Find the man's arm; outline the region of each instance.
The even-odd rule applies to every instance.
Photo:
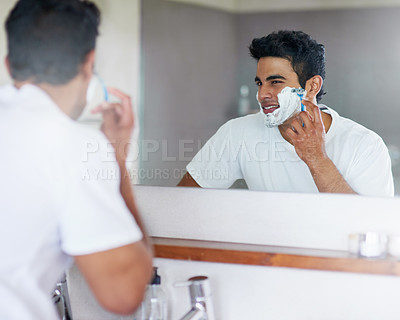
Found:
[[[303,99],[303,104],[306,105],[308,112],[300,112],[301,121],[297,118],[293,120],[291,124],[294,129],[290,128],[285,131],[295,148],[297,154],[308,166],[317,187],[320,192],[339,193],[344,193],[355,194],[356,192],[349,186],[334,164],[329,158],[326,153],[325,146],[325,128],[319,108],[309,101]]]
[[[130,97],[122,92],[114,88],[108,88],[109,92],[120,99],[122,103],[104,103],[91,112],[96,113],[102,112],[103,116],[103,123],[101,129],[113,146],[117,162],[120,169],[121,178],[120,185],[120,192],[128,208],[134,217],[143,234],[143,239],[150,249],[150,246],[147,234],[138,211],[134,200],[130,177],[129,173],[126,167],[126,160],[129,150],[131,136],[134,124],[134,119],[131,101]]]
[[[186,173],[178,184],[177,186],[190,187],[200,187],[200,186],[189,173],[190,172],[186,172]]]
[[[152,265],[151,255],[147,246],[142,240],[125,246],[92,254],[77,256],[74,257],[76,264],[80,270],[98,301],[105,309],[118,314],[130,314],[134,312],[140,304],[143,299],[144,293],[151,275]]]
[[[133,125],[133,115],[130,97],[115,89],[110,88],[109,92],[121,99],[121,103],[103,104],[92,112],[102,112],[104,121],[101,129],[114,147],[116,158],[121,171],[120,191],[128,209],[132,214],[143,235],[143,239],[137,242],[106,251],[80,256],[75,256],[75,261],[88,283],[92,291],[102,306],[113,312],[121,314],[130,314],[138,307],[143,298],[144,293],[152,272],[152,249],[134,200],[130,177],[126,168],[125,163]]]
[[[343,177],[338,170],[332,161],[328,158],[327,158],[316,163],[309,165],[310,171],[318,189],[320,192],[335,193],[356,194],[356,192],[351,188]]]

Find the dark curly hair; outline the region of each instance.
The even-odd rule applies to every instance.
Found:
[[[10,13],[5,23],[8,43],[8,55],[12,79],[19,81],[31,80],[37,83],[45,82],[54,85],[66,84],[78,74],[80,65],[84,62],[88,53],[94,49],[100,21],[100,13],[98,9],[92,2],[76,0],[19,0]]]
[[[318,43],[307,34],[301,31],[285,31],[287,30],[274,32],[264,37],[254,39],[249,47],[251,56],[257,60],[263,57],[278,57],[288,59],[291,63],[293,69],[297,75],[301,87],[304,88],[307,80],[316,75],[321,76],[325,81],[325,49],[324,45]],[[316,97],[318,102],[321,98],[325,93],[322,87]]]

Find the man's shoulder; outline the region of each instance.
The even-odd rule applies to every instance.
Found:
[[[337,137],[342,137],[342,138],[359,141],[363,140],[364,141],[370,141],[372,140],[377,141],[381,141],[382,139],[378,134],[370,129],[359,123],[351,119],[344,117],[340,115],[334,110],[331,108],[327,108],[332,117],[333,121],[333,135]]]
[[[103,133],[98,129],[92,126],[76,121],[72,120],[69,124],[69,128],[65,128],[72,133],[72,137],[76,139],[88,138],[89,139],[98,139],[104,141],[108,141]]]
[[[60,133],[64,136],[64,140],[69,146],[71,150],[81,150],[86,148],[101,149],[108,149],[109,142],[103,133],[98,129],[75,121],[71,121],[65,125]]]

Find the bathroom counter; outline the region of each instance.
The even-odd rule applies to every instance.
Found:
[[[312,249],[308,249],[289,247],[247,244],[211,241],[180,239],[153,237],[152,239],[154,246],[155,256],[158,258],[225,263],[250,265],[282,267],[317,270],[347,272],[367,274],[372,274],[400,276],[400,262],[391,257],[380,259],[372,259],[360,258],[345,251]]]

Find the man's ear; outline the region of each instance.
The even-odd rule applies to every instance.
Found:
[[[95,50],[91,50],[86,56],[81,68],[82,73],[85,78],[89,77],[89,79],[92,75],[94,70],[95,54]]]
[[[9,75],[12,77],[11,72],[11,68],[9,59],[8,54],[5,58],[5,65]]]
[[[323,85],[323,79],[321,76],[317,75],[314,76],[308,80],[307,80],[305,88],[307,92],[307,99],[311,101],[315,99],[317,95],[320,91]]]

